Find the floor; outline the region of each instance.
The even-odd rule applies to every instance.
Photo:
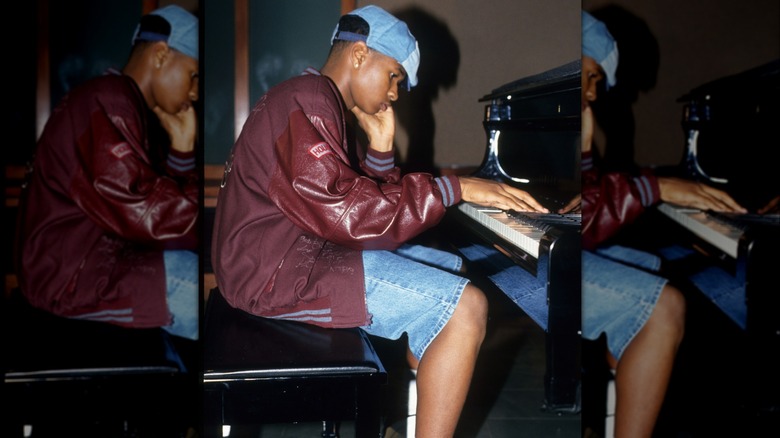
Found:
[[[478,362],[470,394],[463,412],[456,436],[467,438],[514,438],[581,437],[580,414],[559,414],[546,412],[541,409],[544,396],[544,388],[545,334],[530,318],[497,291],[488,292],[491,303],[490,319],[487,336]],[[403,363],[403,347],[400,342],[391,342],[380,339],[372,339],[389,373],[389,382],[386,394],[387,426],[386,438],[405,436],[406,374]],[[319,423],[265,425],[258,430],[232,432],[231,437],[273,438],[278,437],[320,437],[322,425]],[[354,438],[354,432],[350,423],[342,423],[340,429],[340,438]]]

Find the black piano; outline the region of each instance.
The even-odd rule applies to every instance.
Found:
[[[724,190],[750,211],[746,214],[727,214],[683,208],[670,204],[661,204],[657,210],[687,231],[682,236],[696,252],[705,256],[716,266],[744,286],[744,293],[739,301],[718,303],[719,296],[712,298],[740,327],[759,336],[780,337],[780,295],[772,273],[780,264],[780,212],[757,214],[758,210],[780,194],[780,137],[776,128],[780,120],[780,59],[737,74],[717,79],[699,86],[677,99],[683,105],[682,126],[685,139],[684,155],[678,170],[680,175]],[[706,286],[701,286],[702,292],[710,294]]]
[[[494,284],[546,331],[545,410],[574,414],[580,412],[580,305],[581,301],[580,270],[580,214],[544,214],[497,210],[463,202],[449,212],[446,222],[455,228],[453,243],[469,262],[478,264]],[[581,64],[578,60],[545,72],[520,79],[494,89],[478,101],[485,102],[484,128],[487,136],[487,147],[483,162],[473,175],[504,182],[527,191],[554,213],[580,192],[580,126]]]
[[[714,80],[695,87],[678,99],[682,106],[682,128],[686,145],[680,164],[664,171],[672,175],[700,181],[725,191],[750,211],[745,214],[721,213],[687,208],[663,202],[647,219],[655,229],[653,241],[644,247],[661,256],[668,275],[680,284],[688,284],[695,293],[688,298],[692,309],[699,296],[718,314],[726,315],[724,326],[733,326],[735,335],[729,338],[715,327],[716,318],[710,317],[693,326],[704,326],[708,332],[704,337],[721,339],[717,345],[729,354],[744,357],[750,364],[750,371],[745,373],[746,385],[753,391],[746,403],[759,412],[780,412],[780,361],[776,358],[780,347],[780,291],[777,274],[780,263],[780,216],[779,212],[758,214],[758,210],[780,194],[780,135],[777,128],[780,117],[780,59],[739,73]]]

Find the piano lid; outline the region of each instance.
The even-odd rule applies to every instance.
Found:
[[[529,93],[536,94],[566,90],[573,86],[578,88],[581,87],[581,59],[576,60],[552,69],[534,75],[521,78],[493,89],[492,92],[479,99],[480,102],[493,100],[504,97],[508,95],[520,95]]]
[[[713,99],[717,100],[721,97],[729,98],[737,96],[741,97],[756,92],[764,94],[769,90],[780,91],[780,59],[767,63],[739,73],[719,78],[695,87],[687,93],[677,99],[677,102],[682,102],[704,100],[712,101]]]

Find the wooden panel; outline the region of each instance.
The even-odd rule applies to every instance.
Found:
[[[238,138],[249,111],[249,48],[248,37],[249,33],[248,10],[248,4],[247,0],[235,0],[235,78],[234,109],[235,119],[234,140]]]

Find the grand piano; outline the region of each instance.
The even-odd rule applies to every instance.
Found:
[[[724,213],[687,208],[663,202],[646,219],[655,230],[652,242],[642,242],[643,248],[660,254],[667,274],[679,284],[690,285],[695,294],[687,296],[691,303],[701,297],[715,310],[713,314],[723,314],[732,331],[719,331],[714,325],[717,318],[710,318],[700,323],[712,338],[717,333],[735,334],[730,343],[724,339],[717,345],[730,355],[741,355],[749,364],[750,371],[740,377],[751,390],[750,398],[744,401],[752,410],[751,415],[780,412],[780,361],[777,354],[780,349],[780,292],[776,273],[780,265],[780,215],[778,211],[758,213],[761,208],[780,195],[780,150],[777,126],[780,119],[780,59],[735,74],[717,79],[693,88],[678,99],[682,106],[682,128],[685,143],[683,157],[678,165],[664,171],[672,175],[699,181],[725,191],[750,211],[746,214]]]
[[[657,207],[659,211],[684,231],[681,237],[688,247],[707,258],[714,268],[724,272],[744,290],[737,299],[724,300],[703,283],[704,274],[690,275],[694,282],[742,328],[757,336],[780,338],[780,299],[772,273],[780,264],[780,215],[777,211],[761,214],[757,211],[780,194],[780,177],[777,170],[780,160],[777,125],[780,120],[780,59],[742,72],[714,80],[696,87],[677,99],[683,106],[681,122],[685,140],[684,155],[677,170],[680,176],[700,181],[725,191],[750,211],[746,214],[729,214],[685,208],[665,202]]]
[[[580,126],[581,64],[579,60],[497,87],[478,100],[486,105],[483,124],[487,137],[487,145],[483,161],[473,175],[506,183],[529,192],[552,213],[546,214],[496,210],[465,202],[450,210],[445,222],[454,229],[452,243],[469,262],[477,265],[497,287],[536,322],[546,333],[545,409],[553,412],[577,414],[580,410],[580,305],[581,301],[580,272],[580,215],[554,213],[580,192]]]

